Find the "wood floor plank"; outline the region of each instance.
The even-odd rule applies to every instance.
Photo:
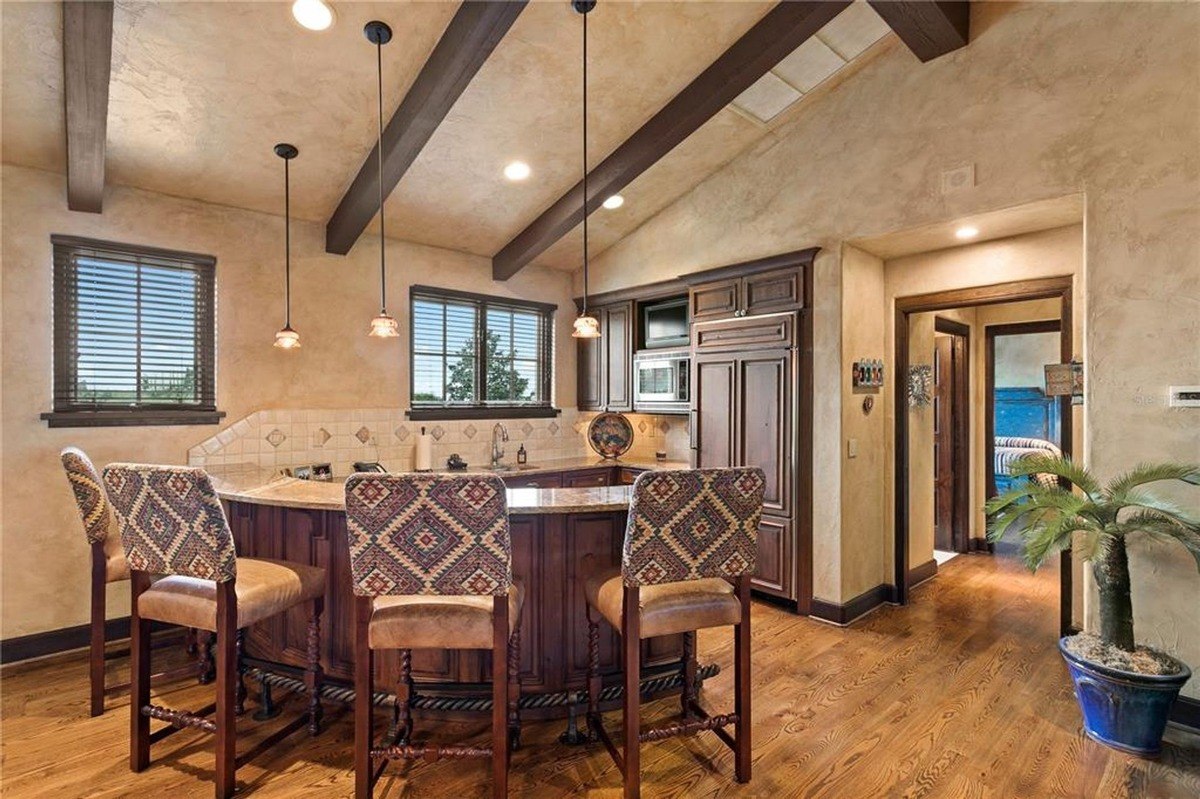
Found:
[[[760,603],[753,608],[754,780],[748,786],[734,783],[732,753],[713,736],[706,734],[643,746],[643,795],[657,799],[748,797],[967,799],[1117,798],[1178,799],[1200,797],[1200,737],[1172,727],[1161,759],[1144,761],[1102,747],[1084,737],[1069,682],[1055,645],[1057,589],[1053,568],[1035,577],[1008,558],[979,555],[957,557],[941,567],[938,577],[915,590],[910,607],[880,609],[849,629],[834,628]],[[153,748],[151,768],[136,776],[127,770],[128,698],[114,696],[104,717],[88,717],[85,661],[75,656],[7,667],[0,674],[0,793],[7,799],[42,797],[211,796],[214,740],[201,732],[182,731]],[[316,741],[300,733],[238,772],[240,794],[259,798],[349,796],[353,787],[351,758],[353,732],[350,713],[331,707],[323,733]],[[621,797],[620,776],[602,747],[563,747],[556,742],[561,722],[526,724],[523,748],[513,756],[510,795],[536,799]],[[390,768],[377,788],[376,796],[463,799],[491,795],[486,762],[443,762]],[[724,673],[704,686],[701,701],[718,712],[732,707],[732,641],[728,630],[710,630],[697,636],[701,659],[723,665]],[[282,716],[265,724],[239,719],[239,750],[247,750],[303,710],[303,697],[284,695]],[[213,688],[187,682],[155,688],[155,700],[174,707],[197,708],[212,700]],[[422,738],[486,740],[488,723],[441,725],[417,724]],[[672,699],[646,706],[646,724],[666,721],[679,705]],[[112,680],[128,672],[120,661],[110,667]],[[620,728],[619,713],[605,716],[614,732]]]

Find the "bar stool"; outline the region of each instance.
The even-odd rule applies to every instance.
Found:
[[[234,794],[236,767],[236,713],[240,683],[237,650],[238,631],[304,603],[308,605],[307,691],[309,698],[307,712],[254,747],[255,754],[278,742],[307,722],[309,735],[317,735],[322,712],[320,703],[319,620],[324,607],[325,570],[291,562],[236,557],[232,533],[208,475],[200,468],[113,463],[104,469],[103,480],[116,513],[131,574],[131,771],[140,772],[150,764],[150,745],[184,727],[198,728],[216,734],[215,796],[224,799]],[[150,704],[150,620],[207,630],[216,634],[216,702],[194,713]],[[149,726],[151,717],[173,725],[151,735]],[[165,575],[150,583],[150,575]],[[215,710],[215,721],[206,718]]]
[[[67,447],[60,454],[65,473],[71,486],[87,540],[91,548],[89,675],[90,691],[90,715],[94,717],[103,714],[105,697],[125,690],[130,686],[128,682],[105,686],[106,634],[106,585],[130,580],[130,573],[114,518],[99,474],[88,456],[79,448]],[[193,676],[202,676],[208,672],[206,659],[202,656],[199,663],[155,674],[152,679],[155,683]],[[188,629],[188,651],[195,651],[195,631]]]
[[[711,730],[734,751],[736,779],[743,784],[751,779],[750,576],[754,569],[765,485],[764,473],[758,467],[645,472],[634,483],[620,569],[595,575],[585,582],[589,643],[588,686],[588,723],[590,732],[605,745],[622,774],[626,799],[640,797],[640,742]],[[679,633],[685,636],[682,670],[681,720],[642,732],[640,728],[640,640]],[[734,625],[735,708],[732,714],[710,715],[697,702],[694,630]],[[597,616],[605,618],[621,635],[624,676],[623,714],[625,743],[621,754],[603,725],[598,705],[601,687]],[[735,724],[736,737],[722,728]]]
[[[524,591],[512,580],[510,531],[504,482],[494,475],[449,475],[359,473],[348,478],[345,488],[347,525],[355,606],[355,797],[368,799],[381,772],[391,758],[491,757],[493,766],[493,797],[506,797],[510,750],[519,736],[519,631]],[[411,676],[411,649],[490,649],[492,653],[492,746],[426,745],[413,743],[411,709],[415,689]],[[395,710],[395,737],[376,747],[373,727],[374,651],[400,649],[401,671]]]

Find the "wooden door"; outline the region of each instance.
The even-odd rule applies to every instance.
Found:
[[[741,307],[741,281],[738,277],[707,283],[692,287],[689,292],[689,313],[692,321],[733,317]]]
[[[789,268],[750,275],[743,278],[742,303],[743,315],[751,315],[801,309],[804,303],[802,276],[802,270],[795,268]]]
[[[737,456],[735,439],[737,358],[733,355],[705,355],[693,357],[692,374],[693,408],[692,415],[692,436],[693,462],[697,468],[729,467],[735,465]]]
[[[934,379],[933,403],[934,425],[934,547],[939,550],[959,552],[967,551],[969,532],[969,413],[967,337],[958,333],[937,333],[935,337],[933,365]]]
[[[604,327],[601,341],[604,348],[604,373],[606,385],[603,406],[612,411],[632,411],[632,358],[633,314],[632,303],[622,303],[604,309]]]
[[[578,362],[577,367],[577,407],[581,410],[602,410],[605,403],[603,365],[603,350],[602,345],[604,330],[604,313],[596,315],[600,322],[602,337],[598,339],[577,339]]]

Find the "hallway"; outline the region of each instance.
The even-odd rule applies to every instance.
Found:
[[[938,577],[915,589],[911,607],[883,607],[848,630],[836,628],[756,602],[754,613],[755,779],[748,787],[730,781],[731,755],[716,738],[706,735],[647,746],[643,755],[646,797],[994,797],[998,799],[1058,797],[1194,797],[1200,794],[1200,737],[1171,728],[1161,761],[1150,762],[1121,755],[1085,739],[1063,665],[1056,650],[1056,569],[1030,576],[1015,558],[965,555],[944,564]],[[154,749],[155,768],[136,776],[126,768],[128,716],[124,699],[113,699],[105,716],[87,719],[84,660],[73,658],[6,670],[3,704],[3,793],[5,797],[158,795],[210,797],[211,738],[185,731]],[[335,711],[318,741],[295,738],[238,771],[248,796],[350,795],[352,732],[350,714]],[[514,761],[513,797],[619,797],[619,777],[600,745],[573,749],[554,742],[562,723],[529,723]],[[408,786],[385,777],[377,796],[473,798],[488,788],[484,765],[444,761],[411,766]],[[722,630],[700,634],[701,661],[730,666],[728,636]],[[291,703],[279,720],[263,725],[243,716],[241,751],[290,717]],[[728,670],[705,687],[703,699],[713,709],[729,705]],[[203,705],[210,691],[191,685],[172,691],[171,704],[185,708]],[[649,720],[660,720],[678,707],[675,700],[651,703]],[[418,733],[453,738],[462,730],[418,725]]]

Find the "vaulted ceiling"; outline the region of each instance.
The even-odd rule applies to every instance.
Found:
[[[375,142],[375,57],[361,30],[371,18],[389,22],[396,36],[384,49],[384,111],[388,116],[399,104],[458,8],[458,3],[334,3],[337,23],[324,33],[305,30],[292,21],[288,3],[157,3],[117,1],[115,8],[107,139],[107,182],[265,212],[281,212],[281,167],[271,147],[287,140],[301,149],[292,169],[292,209],[299,218],[326,223]],[[530,2],[452,108],[387,201],[388,235],[490,257],[581,178],[580,18],[563,2]],[[589,18],[589,161],[595,165],[640,127],[774,6],[774,2],[602,2]],[[593,254],[604,250],[803,108],[805,95],[890,32],[871,7],[855,3],[624,190],[625,206],[590,216]],[[61,4],[55,2],[3,4],[3,161],[65,172]],[[581,247],[578,229],[540,255],[536,262],[566,269],[578,268]],[[523,182],[507,182],[501,171],[512,159],[528,162],[533,174]]]

